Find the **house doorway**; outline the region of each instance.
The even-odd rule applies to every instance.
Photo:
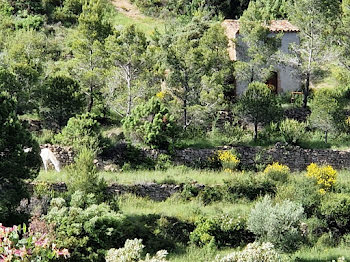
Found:
[[[279,90],[278,83],[278,73],[276,72],[272,72],[270,77],[266,82],[266,83],[272,91],[273,93],[277,94]]]

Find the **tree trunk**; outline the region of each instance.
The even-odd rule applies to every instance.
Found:
[[[130,68],[128,68],[127,71],[127,80],[128,97],[127,113],[128,117],[131,113],[132,107],[132,101],[131,84],[131,75]]]
[[[258,124],[256,121],[254,124],[254,140],[256,143],[258,136]]]
[[[89,91],[89,102],[87,111],[90,113],[92,110],[93,105],[94,101],[93,94],[93,86],[94,85],[90,84]]]
[[[329,143],[328,142],[328,131],[325,131],[325,144]]]
[[[310,86],[310,73],[307,73],[306,77],[305,86],[303,92],[303,108],[306,108],[307,107],[307,103],[309,94]]]
[[[184,99],[183,111],[184,117],[184,130],[188,129],[187,128],[187,99]]]

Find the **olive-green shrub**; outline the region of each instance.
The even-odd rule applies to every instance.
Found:
[[[281,203],[273,204],[273,202],[269,196],[265,196],[263,200],[257,203],[251,211],[248,221],[248,229],[256,235],[259,240],[270,242],[280,249],[286,251],[296,250],[301,243],[302,239],[302,235],[300,231],[300,224],[304,216],[304,211],[301,205],[288,200],[286,200]]]
[[[253,240],[253,236],[247,229],[246,223],[246,219],[240,216],[235,218],[228,215],[222,215],[216,217],[210,218],[200,217],[195,223],[196,227],[190,235],[191,242],[199,246],[206,245],[210,243],[215,243],[218,247],[227,246],[240,246],[238,245],[249,243],[249,241]]]
[[[284,140],[286,142],[292,144],[298,144],[298,142],[302,139],[305,134],[306,130],[305,131],[306,125],[306,124],[302,122],[298,122],[297,120],[287,118],[282,121],[279,126],[280,134]]]

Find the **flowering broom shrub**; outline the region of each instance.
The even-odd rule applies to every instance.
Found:
[[[264,173],[265,174],[270,178],[275,181],[277,181],[286,182],[290,173],[290,170],[288,166],[281,164],[277,163],[279,162],[274,162],[272,165],[270,164],[265,168]]]
[[[221,162],[222,167],[224,171],[232,172],[236,170],[240,162],[240,161],[234,152],[225,150],[219,150],[217,153],[218,160]]]
[[[332,166],[329,165],[325,166],[319,166],[315,163],[311,163],[307,168],[307,177],[309,177],[315,179],[317,183],[320,187],[320,193],[325,194],[325,193],[330,191],[334,186],[335,182],[336,182],[337,174],[336,170],[334,170]]]
[[[39,234],[30,231],[28,232],[26,226],[20,227],[21,226],[6,227],[0,224],[0,262],[35,261],[52,261],[59,257],[69,258],[69,253],[67,249],[58,249],[49,236],[45,234]]]

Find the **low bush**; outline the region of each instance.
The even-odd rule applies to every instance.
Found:
[[[142,240],[140,239],[136,239],[132,240],[127,239],[123,248],[115,249],[110,249],[107,253],[106,258],[106,262],[166,262],[166,255],[168,254],[166,250],[162,250],[158,251],[154,257],[152,257],[148,254],[147,253],[145,259],[141,259],[142,253],[143,253],[144,245],[142,245]]]
[[[67,124],[60,133],[55,136],[55,142],[63,145],[72,146],[76,152],[80,152],[84,148],[89,148],[97,151],[101,146],[102,139],[100,125],[96,119],[96,115],[88,113],[74,117],[70,118]]]
[[[288,166],[281,164],[277,163],[279,162],[274,162],[273,164],[269,165],[265,168],[264,173],[269,178],[275,181],[284,182],[286,182],[290,173],[290,170]]]
[[[319,191],[319,187],[311,180],[299,175],[295,175],[290,177],[289,182],[284,184],[280,184],[277,188],[276,198],[278,202],[279,201],[290,200],[296,203],[301,204],[307,217],[311,217],[319,212],[319,209],[323,195]]]
[[[196,227],[190,235],[191,242],[199,246],[203,246],[211,243],[215,243],[218,247],[227,246],[231,246],[233,247],[248,243],[253,240],[253,236],[247,229],[246,224],[246,220],[240,216],[235,218],[228,215],[223,215],[218,217],[208,218],[200,217],[195,223]]]
[[[263,243],[253,242],[255,243],[248,244],[242,251],[238,251],[221,258],[218,256],[215,260],[215,262],[239,262],[243,261],[252,262],[282,262],[283,260],[280,254],[274,249],[274,245],[270,243]]]
[[[44,218],[48,223],[55,225],[56,243],[58,247],[65,247],[69,249],[71,253],[71,261],[90,261],[92,262],[104,261],[104,252],[113,247],[120,246],[124,243],[122,225],[126,217],[113,211],[107,204],[97,204],[93,194],[85,195],[81,196],[81,192],[77,192],[72,195],[72,199],[67,206],[65,200],[61,198],[52,199],[51,204],[51,209]]]
[[[275,182],[260,174],[257,175],[253,173],[240,173],[235,175],[232,179],[224,181],[225,185],[226,197],[230,199],[242,198],[246,198],[250,200],[254,200],[260,196],[263,196],[267,194],[274,195],[276,191],[276,186]]]
[[[221,163],[223,170],[226,171],[231,172],[236,171],[237,168],[240,162],[240,161],[238,158],[236,153],[231,150],[232,151],[224,150],[219,150],[217,153],[217,157],[218,159]]]
[[[350,196],[346,194],[332,194],[322,202],[320,213],[321,211],[321,216],[326,222],[329,229],[334,232],[341,235],[348,233],[350,233]]]
[[[274,204],[269,196],[265,196],[263,200],[257,203],[251,212],[248,222],[248,229],[256,235],[262,241],[266,241],[270,242],[280,249],[286,251],[296,250],[301,243],[302,239],[302,235],[300,231],[300,224],[304,216],[304,211],[301,205],[293,203],[292,201],[286,200],[281,203]]]
[[[325,166],[319,166],[315,163],[311,163],[307,168],[307,177],[314,179],[319,186],[320,187],[320,191],[323,195],[324,194],[329,191],[332,190],[336,182],[337,174],[336,170],[334,170],[332,166],[329,165]]]
[[[306,131],[305,128],[306,128],[306,124],[293,119],[289,119],[287,118],[281,122],[279,127],[280,133],[285,142],[292,144],[298,144],[298,143],[303,137]]]
[[[106,187],[106,184],[104,180],[99,178],[96,167],[93,162],[95,158],[95,152],[92,151],[92,149],[82,148],[80,152],[75,161],[75,163],[67,168],[67,172],[69,173],[68,190],[73,193],[79,190],[87,194],[89,193],[93,193],[101,199],[101,201],[104,196],[105,191]]]

